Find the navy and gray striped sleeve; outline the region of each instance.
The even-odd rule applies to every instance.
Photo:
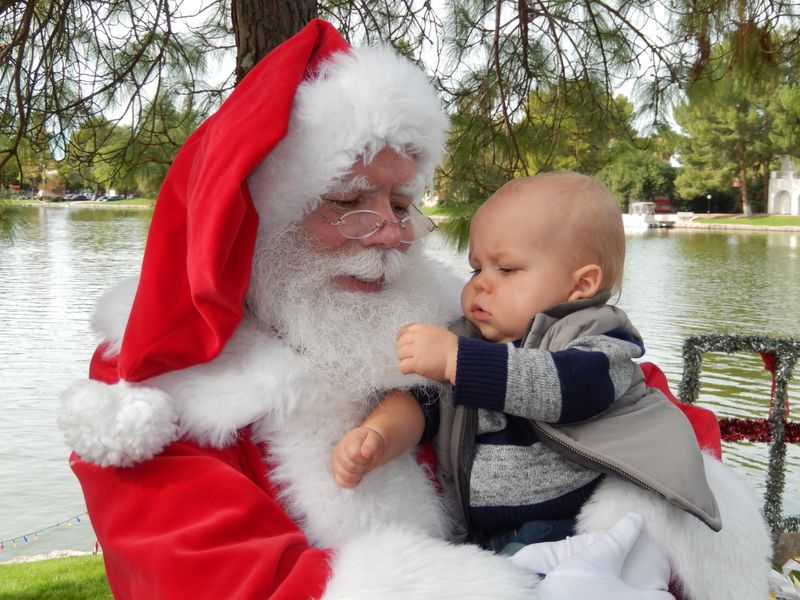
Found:
[[[509,345],[462,337],[458,338],[456,378],[453,393],[453,403],[502,412],[505,404],[509,349]]]
[[[641,357],[645,353],[641,340],[624,330],[611,330],[605,334],[577,338],[563,350],[551,352],[533,349],[513,349],[509,351],[507,388],[503,413],[554,423],[565,423],[581,421],[601,413],[624,394],[628,388],[636,365],[632,359]]]
[[[553,352],[536,349],[515,348],[509,344],[501,344],[459,337],[458,356],[454,403],[487,409],[521,417],[555,423],[577,422],[599,414],[626,392],[636,366],[632,359],[642,357],[644,349],[640,339],[623,329],[609,331],[605,334],[578,338],[562,350]]]

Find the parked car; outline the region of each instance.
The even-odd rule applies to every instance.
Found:
[[[73,195],[69,198],[68,199],[72,201],[87,201],[90,199],[87,195],[83,194],[76,194],[74,195]]]
[[[108,200],[108,196],[104,194],[95,198],[95,201],[102,202],[104,202]]]

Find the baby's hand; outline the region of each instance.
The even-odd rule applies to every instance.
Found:
[[[357,486],[365,475],[377,465],[385,450],[385,442],[382,436],[374,430],[367,427],[357,427],[346,433],[334,448],[332,463],[334,478],[339,486],[345,488],[353,488]]]
[[[397,337],[397,354],[400,372],[404,374],[414,373],[439,381],[455,383],[458,337],[447,329],[437,326],[420,323],[412,323],[399,330]]]

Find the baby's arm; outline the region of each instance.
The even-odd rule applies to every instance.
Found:
[[[340,486],[346,488],[355,488],[367,473],[376,467],[385,463],[414,447],[419,443],[425,427],[425,416],[417,400],[409,391],[393,390],[386,395],[360,425],[346,433],[334,448],[332,464],[335,481]]]

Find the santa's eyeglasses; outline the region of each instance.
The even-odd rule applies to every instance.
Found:
[[[366,238],[380,231],[387,226],[397,226],[401,231],[401,243],[412,243],[418,241],[433,231],[437,229],[437,225],[427,216],[422,213],[415,205],[411,204],[406,207],[408,215],[396,221],[387,220],[379,213],[373,210],[363,209],[354,210],[341,215],[337,215],[336,220],[330,219],[323,215],[319,216],[330,225],[338,227],[341,235],[348,239],[358,240]]]

